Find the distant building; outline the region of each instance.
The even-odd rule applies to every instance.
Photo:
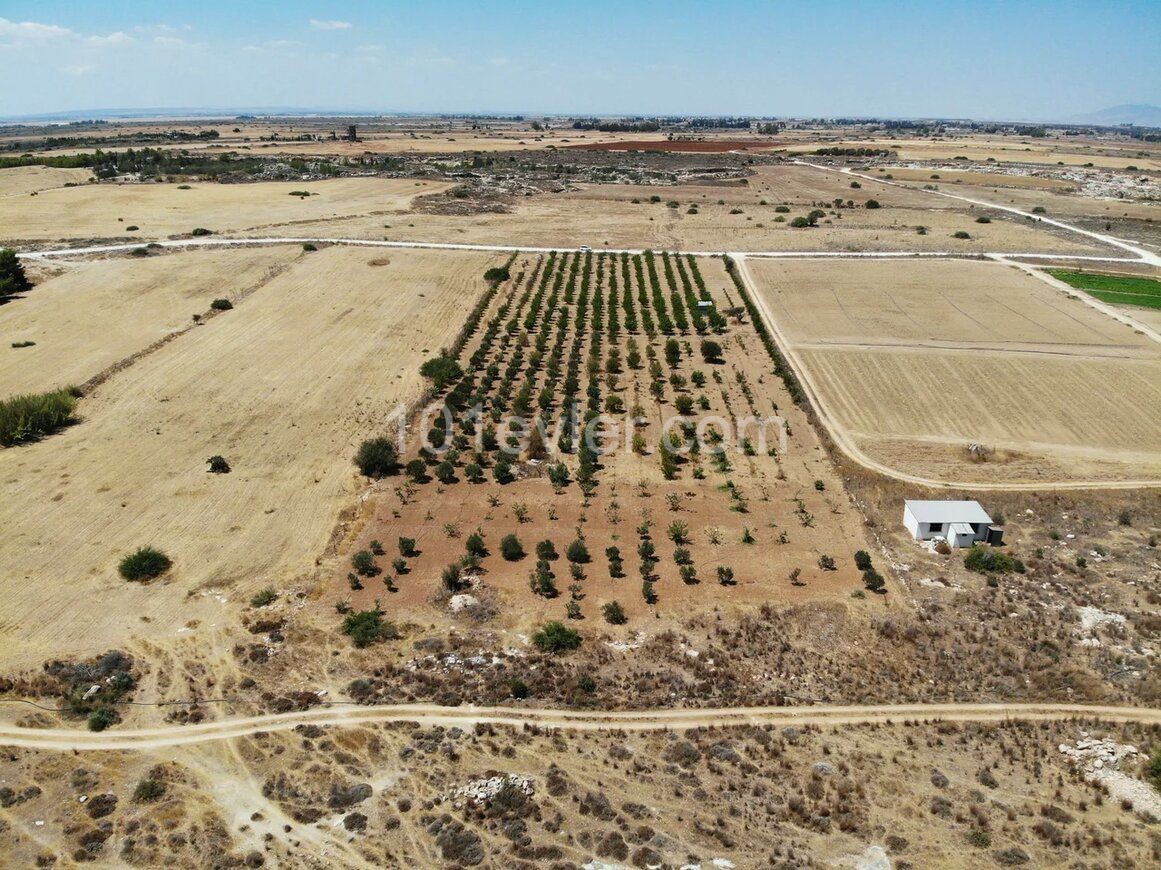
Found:
[[[904,525],[916,540],[945,539],[952,547],[967,547],[978,541],[986,541],[997,544],[1002,542],[1002,529],[993,525],[991,518],[978,502],[973,500],[905,500],[903,520]]]

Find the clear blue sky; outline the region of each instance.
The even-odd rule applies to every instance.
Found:
[[[358,110],[539,113],[950,116],[1008,119],[1060,118],[1124,103],[1161,103],[1161,2],[931,0],[924,2],[735,0],[646,2],[527,2],[467,0],[421,2],[221,1],[0,0],[0,116],[112,107],[291,107]]]

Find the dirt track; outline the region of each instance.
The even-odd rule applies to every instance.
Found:
[[[416,722],[432,725],[469,727],[479,723],[520,727],[527,725],[574,730],[631,730],[636,731],[760,725],[792,726],[885,723],[910,720],[976,721],[1098,719],[1103,721],[1161,724],[1161,709],[1069,704],[948,704],[930,704],[817,706],[808,708],[764,707],[677,709],[624,712],[604,712],[540,709],[451,707],[424,704],[342,708],[320,707],[308,711],[237,718],[199,724],[96,733],[64,728],[36,730],[0,724],[0,745],[58,751],[103,750],[141,750],[235,738],[266,731],[285,730],[306,724],[338,726],[396,722]]]

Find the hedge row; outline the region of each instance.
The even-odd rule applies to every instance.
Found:
[[[738,272],[736,265],[730,256],[722,255],[728,273],[732,279],[741,297],[753,324],[775,365],[774,371],[782,380],[795,405],[807,405],[807,397],[794,373],[774,341],[765,322],[745,286]]]

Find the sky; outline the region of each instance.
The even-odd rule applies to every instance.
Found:
[[[526,114],[955,117],[1007,120],[1062,119],[1124,103],[1161,103],[1161,1],[932,0],[921,2],[762,0],[537,2],[442,0],[322,2],[318,0],[85,1],[0,0],[0,117],[107,108],[295,108],[307,110]]]

